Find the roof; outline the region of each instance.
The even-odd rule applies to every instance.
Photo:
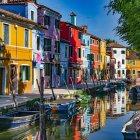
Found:
[[[70,42],[67,40],[61,38],[60,42],[61,40],[61,42],[69,44]]]
[[[100,41],[101,41],[101,38],[98,37],[89,33],[86,34],[90,35],[91,38],[96,39]]]
[[[44,26],[40,25],[39,25],[33,21],[28,19],[16,14],[10,12],[2,9],[0,9],[0,19],[8,20],[13,21],[14,25],[16,23],[21,23],[23,25],[28,26],[31,28],[32,27],[45,28]],[[28,25],[27,24],[28,22]]]
[[[66,25],[76,29],[82,31],[83,31],[81,27],[73,25],[72,23],[64,21],[61,21],[61,23],[65,23]]]
[[[131,60],[136,59],[140,59],[140,58],[137,53],[138,52],[132,52],[130,49],[129,52],[129,56],[126,57],[126,59],[130,59]]]
[[[19,4],[17,5],[22,4],[20,5],[24,4],[27,5],[25,4],[30,4],[31,3],[38,7],[39,8],[43,8],[48,11],[53,13],[54,14],[61,17],[60,18],[63,16],[59,13],[43,5],[36,3],[36,0],[12,0],[8,1],[6,4],[6,2],[4,3],[0,3],[0,5],[14,5]]]
[[[107,43],[107,47],[116,48],[126,48],[126,47],[117,43],[113,42],[108,44]]]
[[[76,13],[73,12],[69,15],[72,16],[77,16]]]

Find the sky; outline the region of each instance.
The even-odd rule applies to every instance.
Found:
[[[118,21],[119,15],[113,15],[111,14],[107,15],[108,10],[103,7],[108,4],[110,0],[38,0],[36,1],[40,4],[42,4],[58,12],[62,15],[62,21],[69,21],[70,23],[70,13],[73,12],[77,14],[77,26],[87,25],[88,27],[88,32],[99,37],[103,39],[108,39],[106,38],[114,39],[119,43],[123,45],[127,45],[125,41],[124,43],[116,34],[116,31],[114,30],[118,23]]]

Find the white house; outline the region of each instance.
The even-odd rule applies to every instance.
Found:
[[[126,78],[126,47],[123,46],[119,44],[115,43],[111,43],[107,45],[107,46],[112,48],[114,53],[115,65],[115,78],[120,78],[118,79],[125,78]]]

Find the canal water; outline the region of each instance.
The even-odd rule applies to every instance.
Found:
[[[124,124],[134,113],[134,111],[131,111],[131,106],[130,102],[128,98],[128,93],[125,88],[120,88],[122,89],[117,89],[116,92],[108,93],[104,93],[94,94],[94,95],[90,104],[86,104],[78,105],[77,108],[72,110],[67,113],[52,113],[49,120],[47,120],[46,126],[47,136],[47,140],[123,140],[123,135],[121,134],[121,130]],[[35,126],[33,126],[26,128],[15,130],[10,132],[6,132],[0,133],[0,140],[38,140],[39,131],[39,127],[37,123]]]

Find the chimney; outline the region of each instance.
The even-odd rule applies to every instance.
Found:
[[[76,26],[76,15],[73,11],[70,15],[71,17],[71,24],[72,24]]]
[[[80,27],[83,29],[84,33],[87,33],[88,28],[89,27],[85,25]]]

